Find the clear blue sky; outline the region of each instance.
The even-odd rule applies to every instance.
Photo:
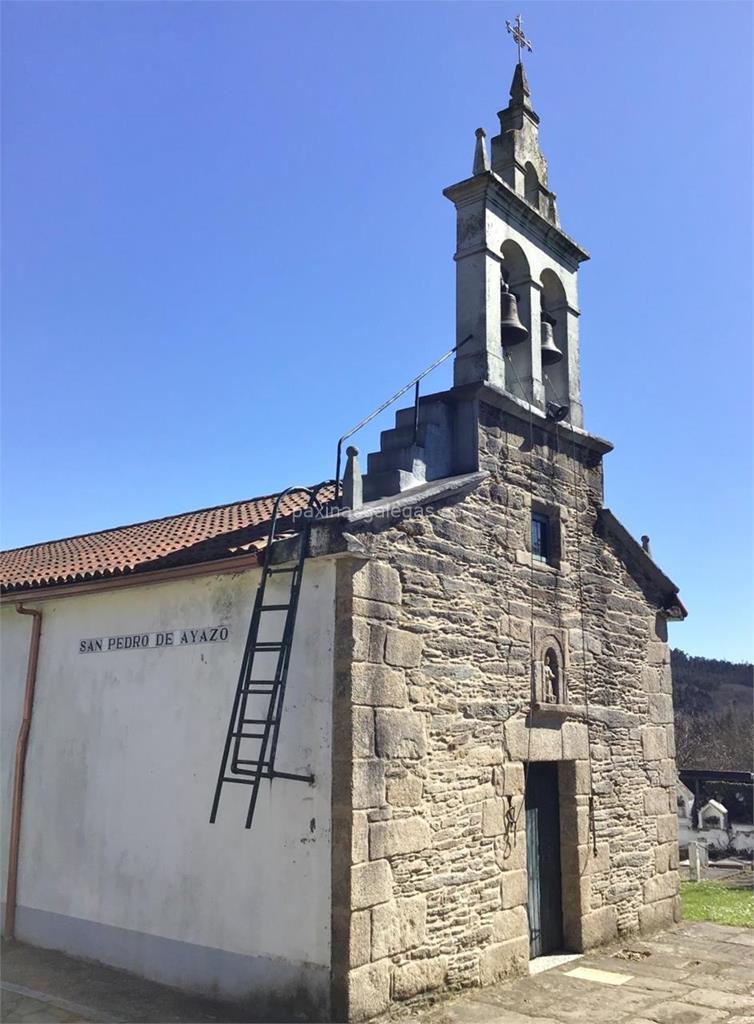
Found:
[[[5,3],[3,7],[4,177],[3,546],[10,547],[230,501],[333,475],[336,437],[454,343],[454,212],[440,190],[470,174],[475,127],[496,130],[496,111],[505,105],[516,55],[504,25],[520,9],[491,3]],[[751,186],[752,7],[745,3],[542,3],[520,7],[536,51],[526,63],[564,229],[593,254],[581,272],[583,388],[587,426],[617,446],[606,462],[606,502],[635,534],[650,533],[655,558],[679,584],[691,616],[670,638],[691,653],[742,659],[751,657],[752,521]],[[449,372],[436,373],[433,390],[448,385]],[[375,433],[359,438],[363,452],[374,446]]]

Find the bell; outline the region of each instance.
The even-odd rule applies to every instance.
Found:
[[[554,340],[552,324],[543,318],[541,325],[541,337],[542,341],[541,350],[541,359],[543,365],[551,365],[558,362],[563,358],[563,354],[556,346]]]
[[[519,321],[516,297],[508,289],[507,285],[503,282],[501,296],[501,340],[503,348],[507,348],[525,341],[529,335],[527,328]]]

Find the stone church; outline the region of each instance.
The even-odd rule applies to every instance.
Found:
[[[671,924],[679,917],[673,719],[667,624],[686,616],[675,585],[603,503],[603,460],[612,445],[584,429],[579,360],[578,269],[589,255],[561,228],[526,76],[518,63],[498,134],[489,142],[478,129],[472,175],[444,190],[456,211],[457,318],[453,386],[400,411],[361,471],[351,448],[342,485],[283,496],[272,544],[269,533],[275,495],[5,552],[2,564],[5,931],[21,940],[97,959],[184,988],[248,1002],[258,1014],[305,1013],[311,1020],[365,1020],[390,1008],[527,972],[530,959],[558,950],[575,951]],[[263,612],[281,615],[282,632],[260,624]],[[256,719],[247,709],[252,696],[268,706]],[[252,669],[272,656],[276,670]]]

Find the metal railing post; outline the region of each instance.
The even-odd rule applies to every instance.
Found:
[[[419,382],[456,352],[464,345],[473,338],[473,334],[469,334],[457,344],[402,388],[349,431],[343,434],[338,440],[337,446],[334,502],[338,501],[340,494],[340,472],[342,457],[342,443],[365,426],[413,387],[415,388],[414,444],[416,440],[418,429],[418,412]]]

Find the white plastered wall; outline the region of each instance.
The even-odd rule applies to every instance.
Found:
[[[285,780],[263,783],[251,831],[243,828],[250,789],[239,785],[225,785],[217,824],[208,824],[213,793],[259,571],[209,576],[37,602],[27,594],[26,604],[44,611],[34,714],[27,759],[20,855],[17,937],[102,959],[171,983],[236,997],[259,991],[304,986],[314,1002],[323,1001],[330,961],[330,761],[334,610],[334,562],[320,558],[306,564],[276,763],[280,771],[315,774],[315,785]],[[20,716],[31,620],[5,605],[2,610],[3,782],[3,891],[4,895],[13,757]],[[229,642],[155,649],[80,654],[79,639],[211,625],[230,626]]]

